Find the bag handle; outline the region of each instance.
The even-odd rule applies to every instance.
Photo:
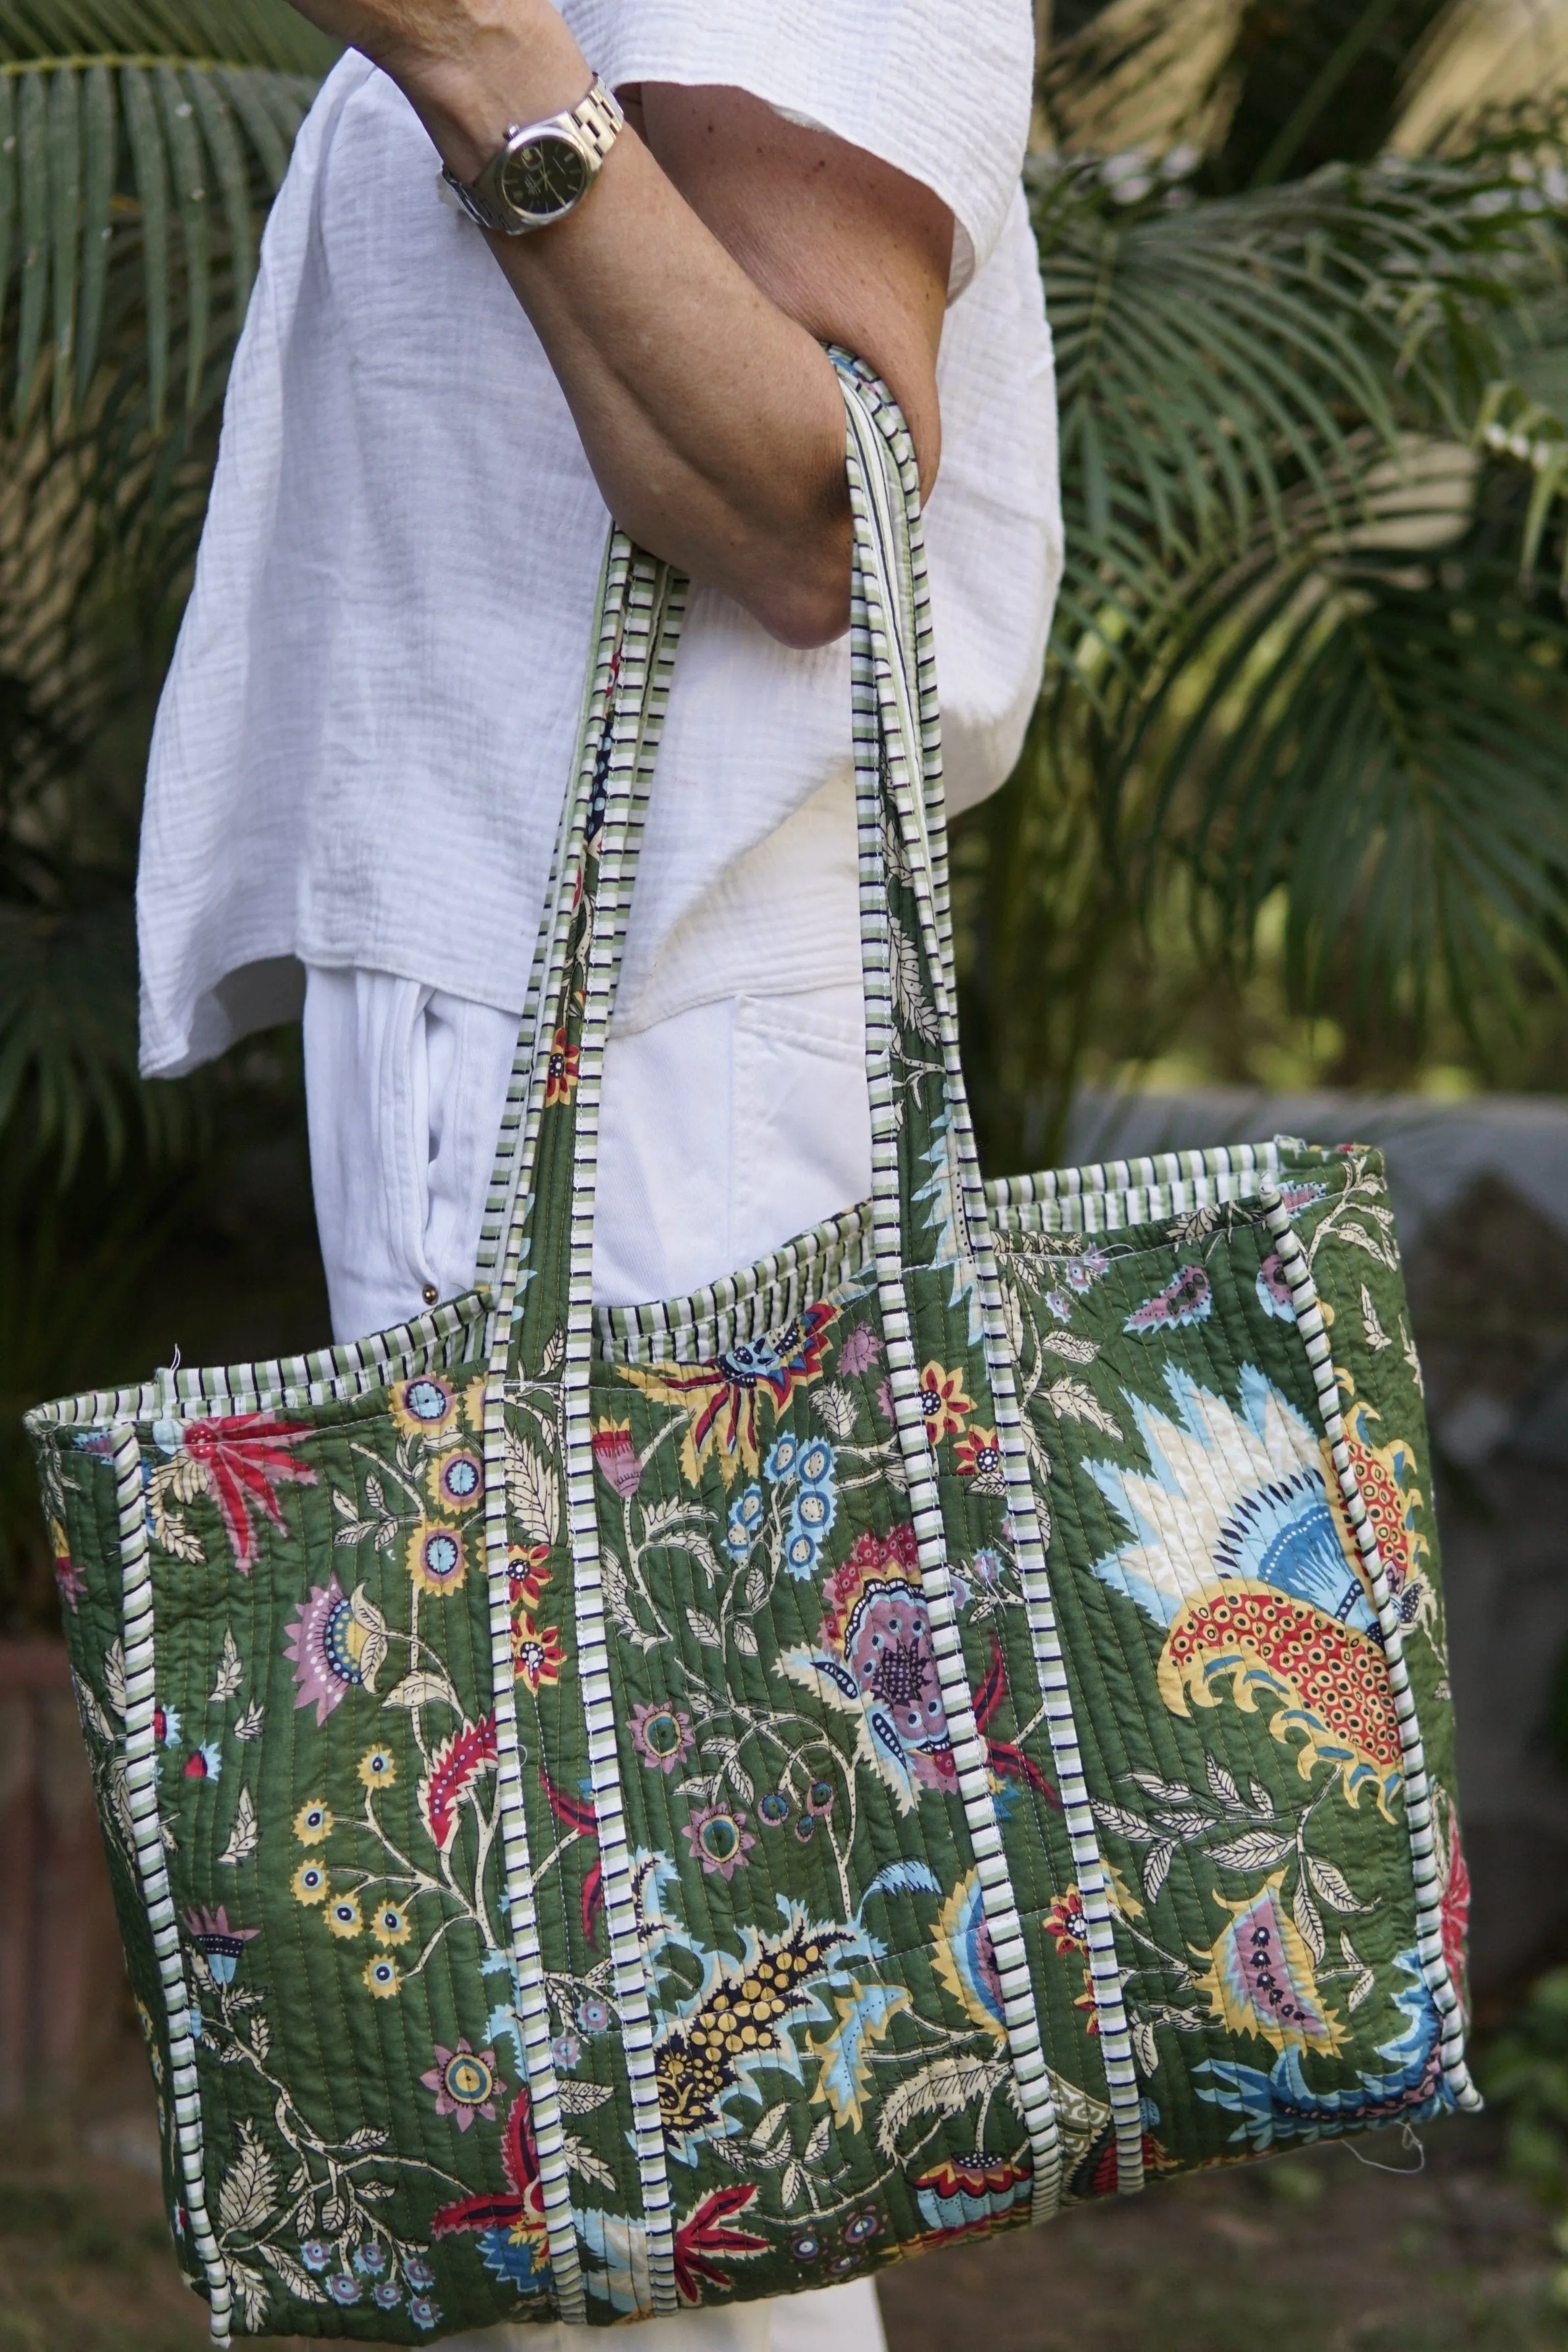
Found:
[[[955,1298],[973,1285],[972,1252],[988,1225],[959,1057],[938,709],[916,458],[897,403],[864,362],[835,350],[844,399],[855,549],[851,652],[868,1074],[872,1100],[873,1201],[878,1228],[899,1227],[904,1264],[955,1264]],[[562,1328],[589,1320],[599,1087],[647,804],[688,583],[616,532],[607,551],[579,747],[518,1044],[487,1212],[480,1277],[495,1276],[509,1363],[539,1369]]]

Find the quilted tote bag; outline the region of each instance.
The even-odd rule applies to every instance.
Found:
[[[842,356],[857,541],[854,682],[872,1197],[698,1296],[628,1310],[595,1308],[590,1278],[600,1066],[684,585],[617,539],[474,1293],[356,1346],[76,1397],[31,1415],[131,1976],[157,2091],[174,2241],[217,2340],[272,2332],[406,2342],[505,2318],[608,2323],[817,2286],[1177,2173],[1475,2105],[1462,2052],[1466,1875],[1456,1827],[1444,1625],[1418,1375],[1378,1155],[1279,1141],[981,1185],[958,1065],[934,675],[912,452],[886,391]]]

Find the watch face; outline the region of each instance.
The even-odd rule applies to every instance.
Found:
[[[549,216],[567,210],[584,194],[590,177],[588,160],[574,142],[558,134],[547,131],[521,144],[507,156],[499,175],[500,190],[507,203],[523,215]]]

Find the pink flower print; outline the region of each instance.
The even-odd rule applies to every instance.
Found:
[[[842,1375],[857,1376],[868,1370],[880,1357],[882,1347],[880,1339],[869,1323],[859,1323],[847,1336],[839,1351],[837,1369]]]
[[[436,2064],[420,2077],[422,2084],[435,2094],[437,2116],[455,2116],[459,2132],[468,2132],[477,2115],[489,2122],[496,2119],[495,2097],[498,2090],[497,2063],[493,2049],[474,2053],[466,2038],[460,2037],[452,2051],[438,2043],[432,2045]]]
[[[706,1874],[720,1874],[729,1883],[757,1840],[745,1827],[746,1815],[720,1803],[695,1809],[689,1821],[683,1825],[683,1832]]]
[[[695,1745],[690,1716],[684,1710],[656,1702],[639,1702],[634,1709],[628,1727],[635,1749],[647,1766],[668,1776]]]
[[[607,1421],[597,1425],[592,1433],[592,1447],[596,1465],[613,1489],[626,1500],[635,1496],[640,1485],[643,1469],[631,1436],[630,1424]]]

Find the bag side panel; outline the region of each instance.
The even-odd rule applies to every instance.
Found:
[[[50,1532],[66,1639],[111,1889],[135,2008],[152,2074],[162,2155],[164,2201],[176,2258],[189,2283],[205,2296],[207,2285],[184,2220],[183,2190],[173,2134],[167,2011],[137,1869],[124,1757],[125,1691],[119,1514],[110,1445],[100,1432],[50,1429],[36,1437],[34,1450]],[[161,1737],[177,1738],[178,1727],[164,1720]]]
[[[1227,2160],[1304,2139],[1421,2116],[1449,2102],[1437,2073],[1437,2017],[1415,1961],[1416,1916],[1397,1725],[1373,1614],[1323,1441],[1315,1388],[1256,1202],[1129,1231],[1013,1241],[1002,1250],[1031,1420],[1050,1466],[1040,1493],[1052,1522],[1049,1564],[1093,1800],[1115,1885],[1128,2005],[1145,2094],[1150,2172]],[[1327,1216],[1352,1180],[1344,1163],[1322,1160],[1302,1184]],[[1057,1942],[1058,1965],[1081,1966],[1069,1901]]]

